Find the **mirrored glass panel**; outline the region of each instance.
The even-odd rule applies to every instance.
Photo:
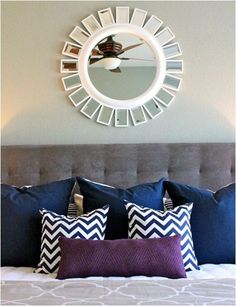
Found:
[[[183,71],[183,61],[179,60],[180,61],[176,60],[177,61],[173,60],[167,60],[166,62],[166,66],[167,72],[172,73],[182,73]]]
[[[91,35],[93,33],[95,32],[101,28],[101,27],[97,20],[94,16],[95,15],[91,15],[86,18],[82,20],[82,23]]]
[[[87,93],[84,89],[85,88],[81,87],[79,89],[74,92],[70,95],[69,96],[69,97],[72,102],[76,107],[86,100],[86,99],[90,98],[89,97]]]
[[[174,95],[172,94],[167,90],[163,88],[161,88],[155,98],[165,106],[169,106],[169,105],[173,99],[174,97]]]
[[[162,110],[155,100],[154,101],[153,99],[149,101],[143,105],[145,109],[151,118],[154,118],[162,112]]]
[[[80,79],[79,74],[74,74],[67,77],[63,78],[62,79],[62,80],[65,90],[69,90],[80,86],[81,85],[80,83]]]
[[[72,32],[71,32],[69,36],[74,40],[80,44],[83,45],[87,40],[89,36],[88,33],[87,33],[82,29],[80,27],[76,26]]]
[[[116,23],[123,23],[121,24],[129,23],[129,7],[116,7]]]
[[[141,107],[131,109],[130,112],[134,125],[138,125],[146,122],[147,120],[144,113],[142,106],[139,106]]]
[[[130,34],[117,34],[104,38],[93,50],[88,65],[88,71],[91,81],[97,90],[99,91],[104,95],[117,100],[127,100],[137,97],[145,92],[151,86],[156,74],[156,62],[154,54],[149,45],[138,37]]]
[[[92,118],[99,108],[101,104],[96,101],[92,99],[88,99],[90,100],[85,104],[81,110],[81,112],[85,115],[90,118]]]
[[[116,109],[115,118],[115,126],[120,127],[127,127],[128,125],[128,110],[126,109]]]
[[[156,39],[157,39],[161,46],[165,45],[166,43],[170,41],[175,37],[171,30],[167,27],[165,28],[156,35]]]
[[[181,79],[171,75],[166,75],[166,77],[165,77],[163,86],[169,88],[173,90],[179,90],[180,85],[181,83]]]
[[[106,106],[102,106],[99,113],[97,121],[98,122],[105,125],[109,125],[111,121],[113,113],[114,113],[114,109]]]
[[[182,54],[180,47],[178,43],[172,43],[174,44],[167,45],[163,48],[165,56],[167,59],[170,58],[176,57]]]
[[[131,21],[130,23],[141,27],[143,26],[147,13],[148,12],[141,9],[135,8],[132,16]]]
[[[114,23],[114,18],[112,12],[110,8],[109,8],[102,10],[98,11],[98,13],[102,26],[104,26],[109,25]]]
[[[74,59],[62,59],[61,62],[61,67],[60,69],[61,73],[74,73],[78,71],[78,60]]]
[[[155,34],[162,24],[162,21],[156,17],[157,16],[152,15],[145,25],[144,28],[152,34]]]

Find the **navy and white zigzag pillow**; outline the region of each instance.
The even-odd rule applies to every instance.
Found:
[[[60,256],[59,237],[63,236],[69,238],[89,239],[98,240],[103,240],[105,236],[105,232],[107,219],[107,215],[109,210],[109,206],[108,205],[76,218],[67,217],[63,215],[59,215],[50,211],[44,209],[41,211],[42,217],[42,227],[41,246],[41,250],[40,261],[37,268],[36,268],[35,272],[40,273],[52,273],[58,270],[60,260]]]
[[[193,204],[192,203],[179,206],[173,209],[174,210],[161,211],[139,206],[132,203],[127,203],[126,207],[128,211],[129,233],[129,238],[133,239],[152,238],[159,238],[168,236],[181,235],[181,248],[184,265],[186,271],[191,270],[199,269],[193,246],[192,236],[190,224],[190,218]]]

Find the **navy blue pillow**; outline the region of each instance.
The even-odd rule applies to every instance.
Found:
[[[20,188],[4,184],[1,185],[1,240],[2,266],[28,266],[33,267],[37,265],[40,256],[41,232],[41,217],[39,210],[43,208],[57,213],[66,215],[71,192],[75,182],[75,178],[68,179],[38,186]]]
[[[188,202],[193,202],[193,208],[190,222],[191,226],[195,252],[199,264],[212,263],[216,264],[225,263],[235,263],[235,184],[231,184],[224,187],[215,192],[208,190],[197,188],[169,181],[164,183],[168,193],[172,200],[175,207]]]
[[[128,218],[127,211],[124,204],[124,201],[133,202],[141,206],[145,206],[154,209],[163,210],[164,182],[165,178],[163,178],[157,182],[138,185],[127,189],[121,189],[93,182],[81,177],[77,177],[77,179],[81,192],[84,197],[83,202],[83,206],[84,214],[108,204],[110,208],[109,210],[105,238],[110,240],[115,239],[123,239],[128,238]]]

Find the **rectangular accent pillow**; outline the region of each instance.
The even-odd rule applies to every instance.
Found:
[[[43,209],[42,212],[42,226],[41,249],[40,261],[37,268],[34,272],[41,273],[52,273],[57,271],[59,264],[60,258],[59,237],[63,236],[65,237],[81,239],[90,239],[99,240],[104,239],[108,211],[109,207],[108,205],[101,208],[93,211],[86,215],[82,215],[76,218],[72,218],[57,214]],[[73,253],[73,250],[70,251]]]
[[[128,223],[127,212],[124,205],[124,200],[137,203],[137,205],[141,205],[156,209],[163,209],[163,205],[164,187],[163,183],[165,179],[163,178],[157,182],[138,185],[127,189],[116,188],[114,187],[94,182],[78,176],[77,179],[83,199],[83,208],[85,213],[86,213],[103,206],[109,204],[110,207],[108,217],[105,239],[124,239],[128,237]]]
[[[235,183],[231,184],[224,187],[215,192],[208,190],[178,183],[170,181],[165,182],[166,189],[172,200],[175,207],[190,201],[194,203],[191,219],[191,226],[195,251],[199,264],[203,264],[210,263],[214,264],[229,263],[235,263]]]
[[[138,275],[151,276],[160,276],[172,278],[186,278],[186,273],[183,264],[183,260],[181,254],[180,237],[178,236],[164,238],[135,240],[127,239],[96,241],[90,241],[71,239],[61,237],[59,243],[61,250],[61,260],[57,277],[59,279],[95,276],[121,276],[126,277]]]
[[[164,211],[160,211],[151,209],[144,207],[140,207],[132,203],[127,203],[126,207],[128,211],[129,232],[129,238],[133,239],[154,238],[167,237],[175,235],[181,235],[181,248],[184,265],[186,271],[191,270],[199,269],[196,257],[194,251],[190,225],[190,218],[193,204],[192,203],[179,206],[172,210]]]
[[[40,209],[45,208],[60,214],[66,214],[67,212],[71,191],[75,182],[75,178],[70,178],[65,180],[57,181],[42,185],[29,187],[19,188],[14,186],[3,184],[1,186],[1,252],[2,254],[1,261],[2,266],[24,266],[35,267],[39,261],[40,253],[41,223],[41,216],[39,212]]]

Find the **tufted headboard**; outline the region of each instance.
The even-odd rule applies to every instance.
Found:
[[[34,146],[2,146],[2,182],[19,186],[40,184],[77,175],[84,176],[90,179],[121,187],[127,187],[141,183],[155,181],[164,176],[176,181],[206,188],[214,189],[231,182],[235,180],[235,152],[233,143],[188,143],[168,144],[161,143],[157,144],[117,144],[95,145],[66,145]]]

